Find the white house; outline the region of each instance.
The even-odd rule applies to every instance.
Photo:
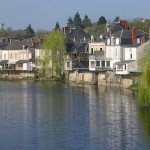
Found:
[[[108,59],[105,57],[106,53],[105,55],[106,46],[105,42],[102,36],[101,36],[95,40],[93,36],[91,36],[91,41],[89,43],[89,70],[92,71],[97,71],[104,70],[110,68],[110,61],[109,57]]]

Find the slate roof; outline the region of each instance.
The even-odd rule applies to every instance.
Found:
[[[15,63],[18,64],[20,64],[29,62],[29,60],[19,60]]]
[[[21,41],[11,41],[13,42],[8,44],[4,47],[2,48],[5,50],[19,50],[23,49],[23,44],[25,46],[25,50],[28,46],[29,48],[31,45],[29,40],[25,40]]]
[[[68,52],[74,53],[73,52],[81,53],[85,53],[85,49],[86,51],[85,47],[87,46],[87,43],[78,43],[74,45]]]
[[[81,29],[72,29],[70,33],[68,34],[67,35],[68,38],[72,41],[74,41],[74,38],[79,42],[85,38],[87,40],[88,39],[89,41],[90,37],[90,36]]]
[[[115,38],[120,38],[121,41],[119,42],[121,42],[120,45],[133,45],[132,38],[132,30],[121,30],[123,31],[119,31],[115,34],[114,35]],[[136,33],[137,39],[140,38],[144,37],[146,42],[148,39],[149,41],[149,37],[148,33],[144,32],[140,30],[137,30]],[[107,37],[110,38],[110,37],[111,36]]]
[[[8,62],[8,60],[2,60],[1,62],[0,60],[0,65],[7,64]]]
[[[124,64],[136,61],[134,60],[125,60],[123,61],[117,62],[114,64]]]
[[[116,33],[116,37],[127,38],[132,38],[132,30],[121,30],[123,31],[119,31]],[[145,36],[143,37],[148,38],[148,33],[146,33],[140,30],[138,30],[136,31],[137,39],[138,37],[142,37]]]

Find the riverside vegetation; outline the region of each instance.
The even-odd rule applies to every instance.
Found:
[[[141,58],[140,60],[140,64],[141,72],[142,72],[139,79],[138,88],[138,101],[140,105],[149,106],[150,106],[150,59],[149,61],[150,55],[150,44],[146,46],[144,50],[144,54]]]

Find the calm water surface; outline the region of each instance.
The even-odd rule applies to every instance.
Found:
[[[0,83],[0,150],[150,150],[150,108],[138,108],[136,105],[134,92],[126,89],[122,90],[117,88],[89,86],[79,86],[56,83],[30,82],[23,81],[17,82],[1,82]]]

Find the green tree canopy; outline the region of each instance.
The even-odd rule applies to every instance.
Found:
[[[82,27],[85,28],[92,26],[91,25],[91,21],[87,15],[85,15],[85,16],[82,23]]]
[[[34,33],[35,33],[31,26],[31,24],[29,24],[25,30],[25,38],[30,38],[34,37]]]
[[[117,18],[116,16],[113,22],[118,22],[120,19],[121,18],[117,16]]]
[[[74,17],[74,26],[78,28],[81,28],[82,26],[82,21],[79,13],[77,12]]]
[[[140,68],[140,69],[142,73],[140,77],[140,79],[138,87],[138,102],[143,105],[150,105],[150,58],[149,60],[150,56],[150,43],[148,43],[148,46],[147,44],[144,50],[144,53],[141,58],[139,62]]]
[[[57,21],[55,26],[55,30],[60,30],[60,27],[58,21]]]
[[[105,17],[103,16],[101,16],[98,21],[97,24],[100,25],[106,24],[107,21]]]
[[[67,23],[67,26],[72,27],[74,24],[73,20],[70,16]]]
[[[64,67],[64,63],[63,56],[66,49],[66,38],[62,32],[56,30],[52,32],[46,37],[42,46],[44,50],[44,56],[42,61],[43,63],[43,70],[45,77],[47,77],[55,75],[61,75],[63,72]]]

